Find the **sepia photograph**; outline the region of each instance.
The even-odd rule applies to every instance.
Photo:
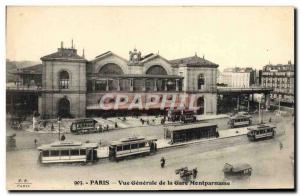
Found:
[[[6,79],[6,145],[6,190],[14,191],[161,191],[284,190],[292,191],[296,189],[295,156],[295,82],[295,8],[291,6],[224,7],[184,6],[24,6],[8,5],[6,9],[6,71],[3,75]]]

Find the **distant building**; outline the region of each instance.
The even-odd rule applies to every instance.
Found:
[[[246,68],[242,68],[237,67],[233,68],[229,68],[225,69],[222,73],[219,74],[218,79],[218,84],[224,86],[233,87],[244,88],[249,87],[255,84],[256,84],[256,70],[253,69],[248,67]]]
[[[265,87],[273,87],[273,91],[270,97],[276,100],[280,100],[282,102],[290,103],[294,103],[294,81],[295,83],[294,74],[294,64],[292,64],[289,60],[288,64],[282,65],[283,64],[272,65],[270,64],[263,67],[262,74],[262,86]]]

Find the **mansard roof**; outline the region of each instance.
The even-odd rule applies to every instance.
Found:
[[[86,61],[86,59],[84,57],[80,56],[77,54],[77,50],[73,48],[58,48],[57,52],[47,55],[42,57],[41,60],[58,60],[79,61]]]
[[[217,68],[219,65],[209,61],[203,58],[201,58],[196,55],[194,56],[184,58],[174,59],[175,60],[170,60],[171,63],[178,66],[196,67],[206,67]]]

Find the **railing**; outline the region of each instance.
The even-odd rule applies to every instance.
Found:
[[[265,87],[257,86],[253,86],[251,87],[217,87],[217,90],[220,91],[271,91],[274,89],[271,87]]]

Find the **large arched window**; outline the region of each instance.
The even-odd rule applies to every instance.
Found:
[[[68,99],[67,98],[63,98],[59,100],[58,105],[58,116],[63,117],[70,117],[70,103]]]
[[[109,64],[104,65],[99,71],[100,74],[105,75],[123,75],[124,73],[120,66],[116,64],[112,63],[107,63]]]
[[[150,67],[146,72],[146,74],[151,75],[167,75],[167,72],[162,66],[158,65],[154,65]]]
[[[197,105],[198,109],[197,114],[204,114],[204,109],[205,105],[204,98],[203,97],[199,97],[197,100]]]
[[[67,71],[61,71],[59,74],[59,88],[62,89],[68,89],[69,87],[69,75]]]
[[[197,79],[198,83],[198,90],[200,90],[204,88],[205,80],[204,74],[202,73],[198,75],[198,81]]]

